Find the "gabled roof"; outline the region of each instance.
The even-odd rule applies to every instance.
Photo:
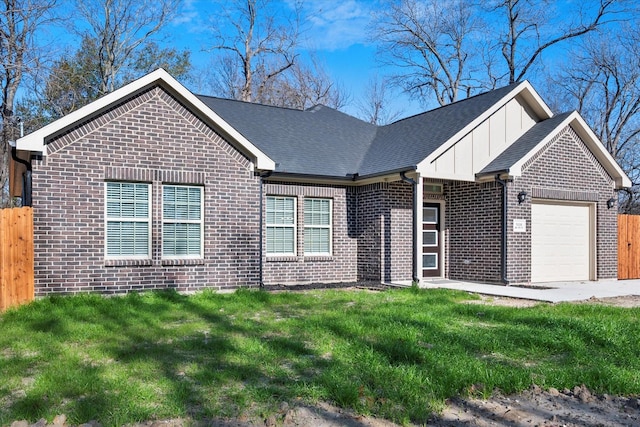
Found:
[[[199,96],[200,100],[217,113],[247,139],[254,142],[270,157],[276,160],[275,172],[345,178],[358,172],[358,166],[376,134],[376,126],[325,106],[316,106],[306,110],[296,110],[205,96]]]
[[[497,172],[511,172],[514,165],[527,156],[528,153],[542,141],[551,136],[555,135],[554,131],[568,118],[571,112],[557,115],[549,119],[541,121],[535,125],[499,155],[480,172],[479,175],[493,174]]]
[[[325,106],[318,106],[302,111],[205,96],[196,96],[169,75],[165,70],[159,69],[18,140],[17,149],[47,154],[47,141],[102,113],[123,100],[159,85],[186,105],[205,122],[219,131],[239,150],[254,162],[257,169],[298,176],[308,180],[312,177],[353,180],[421,169],[424,165],[435,161],[509,102],[516,98],[527,108],[527,112],[537,123],[495,157],[478,175],[486,175],[498,171],[517,176],[523,163],[569,123],[615,180],[618,187],[631,185],[630,180],[576,112],[555,116],[527,80],[481,94],[384,126],[376,126]]]
[[[597,137],[578,113],[574,111],[560,114],[538,123],[499,155],[478,174],[478,176],[505,173],[511,176],[520,176],[522,172],[522,166],[538,152],[565,127],[569,125],[579,136],[600,163],[615,181],[617,188],[630,187],[632,184],[629,178],[611,155],[604,147]]]
[[[417,115],[407,118],[379,128],[376,137],[366,155],[360,168],[360,174],[364,176],[379,173],[385,170],[395,170],[405,168],[415,169],[418,164],[449,141],[458,133],[477,118],[483,115],[520,85],[513,84],[502,88],[484,93]]]
[[[318,106],[302,111],[205,96],[198,97],[248,139],[256,144],[277,162],[275,172],[335,177],[340,178],[357,174],[361,177],[380,175],[392,171],[416,169],[417,165],[428,156],[440,149],[468,127],[481,120],[514,96],[526,91],[533,100],[539,114],[546,118],[552,113],[527,82],[522,82],[484,93],[417,115],[383,126],[373,125],[325,106]]]
[[[46,144],[50,139],[67,131],[80,123],[97,116],[122,100],[144,91],[153,86],[159,85],[195,110],[199,117],[228,136],[232,143],[253,161],[259,169],[268,169],[272,170],[276,163],[254,144],[245,138],[213,111],[204,104],[194,95],[164,70],[158,69],[87,105],[53,122],[46,126],[17,140],[16,143],[19,150],[29,151],[47,154]]]

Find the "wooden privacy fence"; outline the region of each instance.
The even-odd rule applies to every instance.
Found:
[[[640,278],[640,215],[628,215],[622,214],[618,216],[618,279],[635,279]]]
[[[0,312],[12,306],[34,300],[34,262],[33,239],[33,210],[29,207],[22,208],[0,209]]]

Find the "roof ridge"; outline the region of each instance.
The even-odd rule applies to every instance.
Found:
[[[474,95],[466,98],[462,99],[425,111],[400,119],[394,122],[390,123],[384,126],[389,126],[403,121],[417,117],[428,114],[447,108],[458,105],[458,104],[472,100],[476,98],[490,94],[494,92],[503,90],[509,88],[514,88],[523,83],[527,81],[525,80],[520,82],[516,82],[497,88],[488,90]]]
[[[276,109],[301,112],[306,112],[307,110],[296,109],[298,108],[277,106],[269,104],[262,103],[250,101],[246,101],[210,95],[195,94],[196,97],[201,98],[215,99],[223,101],[227,101],[237,103],[262,107],[272,108]]]

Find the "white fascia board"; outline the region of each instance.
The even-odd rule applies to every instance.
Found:
[[[550,108],[543,100],[537,92],[529,82],[530,81],[526,80],[517,88],[521,88],[519,95],[526,101],[528,106],[531,107],[541,120],[544,120],[550,118],[554,115]]]
[[[585,142],[594,155],[614,179],[616,183],[616,188],[627,188],[633,186],[630,179],[617,162],[604,146],[604,145],[595,134],[590,127],[578,113],[574,112],[571,116],[575,116],[575,120],[571,124],[574,130]]]
[[[418,175],[425,179],[433,179],[452,180],[459,181],[476,182],[476,177],[472,174],[459,174],[444,172],[438,172],[430,171],[420,168],[426,165],[424,162],[418,165],[417,171]]]
[[[169,75],[163,69],[159,69],[140,78],[94,101],[35,131],[17,140],[18,149],[39,152],[46,156],[46,150],[45,139],[49,136],[64,129],[121,99]]]
[[[509,176],[521,176],[522,172],[522,168],[524,164],[543,148],[550,140],[557,136],[558,132],[569,124],[570,124],[573,119],[574,113],[572,113],[549,133],[537,144],[528,152],[509,168]]]
[[[525,80],[519,84],[510,92],[462,129],[423,160],[417,167],[423,171],[425,166],[433,162],[468,134],[501,108],[509,101],[519,95],[523,98],[538,116],[542,120],[550,118],[554,115],[551,110],[533,88],[529,82]]]
[[[163,69],[158,69],[87,105],[55,121],[32,133],[17,140],[17,146],[19,150],[38,152],[46,156],[47,152],[45,142],[46,138],[106,108],[120,100],[134,93],[159,82],[163,82],[165,86],[194,107],[199,113],[212,122],[239,144],[247,152],[254,157],[256,168],[264,170],[275,170],[275,162],[242,135],[207,106]]]
[[[631,181],[616,161],[606,149],[581,116],[575,110],[562,122],[524,156],[509,169],[509,176],[521,176],[523,165],[530,159],[540,150],[564,128],[569,124],[577,134],[578,134],[585,144],[614,180],[617,188],[631,187]]]

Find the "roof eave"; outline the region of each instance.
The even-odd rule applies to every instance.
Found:
[[[436,159],[449,149],[457,142],[486,120],[510,100],[518,96],[522,97],[538,116],[541,121],[552,117],[553,113],[547,105],[537,93],[530,83],[525,80],[513,88],[513,89],[480,115],[473,120],[430,154],[424,159],[429,163]]]
[[[401,173],[409,173],[417,171],[415,166],[401,168],[364,175],[360,175],[355,173],[342,176],[298,173],[282,172],[274,172],[265,179],[273,181],[303,182],[308,183],[333,183],[343,185],[354,185],[358,186],[378,182],[384,182],[397,181],[401,179]]]
[[[476,181],[480,182],[484,182],[494,180],[496,176],[500,176],[501,179],[511,179],[512,177],[510,169],[502,169],[500,170],[481,172],[475,174]]]
[[[47,152],[46,140],[70,129],[76,124],[88,118],[98,115],[120,100],[145,90],[154,85],[160,84],[166,89],[190,105],[207,121],[221,130],[239,145],[241,149],[255,164],[258,169],[265,170],[275,170],[275,162],[231,126],[162,68],[158,69],[126,85],[71,113],[16,141],[17,149],[40,153],[46,156]]]
[[[617,189],[630,187],[632,184],[629,178],[616,161],[607,150],[578,112],[574,111],[551,131],[537,144],[516,162],[503,171],[511,176],[521,176],[523,165],[528,161],[565,127],[569,125],[577,133],[614,181]],[[495,172],[487,172],[482,175],[491,174]]]
[[[574,119],[571,125],[575,132],[586,142],[597,159],[605,168],[614,180],[616,184],[616,189],[628,188],[633,185],[630,179],[610,153],[605,148],[603,144],[584,120],[576,111],[570,116]]]

